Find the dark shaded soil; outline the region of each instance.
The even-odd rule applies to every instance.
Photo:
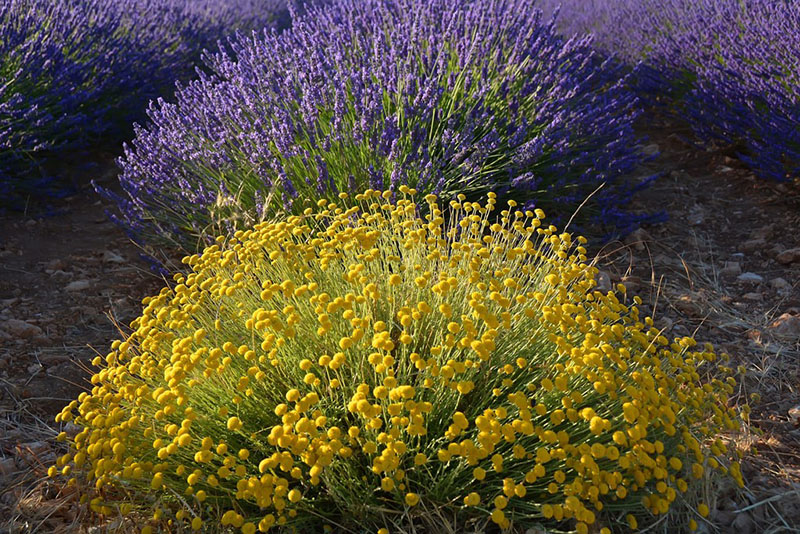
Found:
[[[698,149],[682,139],[681,128],[669,125],[648,130],[649,150],[661,154],[641,170],[642,175],[660,172],[663,177],[637,199],[635,207],[644,211],[667,210],[670,222],[642,229],[621,242],[610,243],[597,253],[601,285],[625,284],[629,295],[639,294],[667,337],[695,335],[699,341],[710,341],[748,371],[733,401],[742,406],[757,394],[749,427],[730,444],[747,454],[743,466],[747,487],[739,493],[730,487],[713,488],[711,521],[699,527],[706,532],[797,532],[800,525],[800,414],[793,411],[800,403],[800,248],[800,212],[800,187],[759,181],[728,153]],[[5,518],[8,532],[78,531],[75,505],[68,496],[56,493],[48,482],[36,482],[59,450],[52,438],[57,430],[52,417],[85,387],[90,360],[109,345],[139,312],[141,298],[158,290],[164,283],[138,258],[139,250],[104,216],[105,203],[89,191],[56,204],[58,214],[43,219],[17,213],[0,216],[0,533]],[[114,167],[106,162],[97,178],[111,185]]]

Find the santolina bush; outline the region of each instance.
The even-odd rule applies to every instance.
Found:
[[[4,200],[12,200],[12,193],[41,194],[49,176],[40,168],[44,155],[59,155],[86,146],[89,141],[116,139],[120,141],[131,120],[143,118],[148,100],[170,92],[176,80],[189,81],[203,49],[213,47],[218,40],[237,29],[261,28],[276,16],[282,3],[275,0],[231,0],[224,2],[204,0],[8,0],[0,4],[0,193]]]
[[[488,190],[512,194],[567,217],[599,184],[606,183],[589,208],[591,222],[623,233],[641,221],[622,208],[638,184],[620,178],[639,160],[632,131],[635,97],[626,88],[621,68],[598,59],[586,39],[562,40],[531,2],[524,0],[342,0],[310,8],[305,16],[295,18],[291,31],[242,36],[230,42],[229,51],[207,56],[207,67],[214,72],[178,90],[176,103],[158,102],[149,109],[150,123],[137,129],[137,136],[120,162],[124,198],[117,198],[125,226],[136,239],[156,246],[168,243],[193,252],[211,235],[229,233],[280,213],[298,213],[318,198],[336,198],[337,192],[410,185],[424,192],[477,195]]]
[[[640,87],[652,97],[667,98],[678,113],[689,119],[704,138],[738,145],[741,151],[740,157],[760,176],[776,180],[785,180],[800,177],[800,29],[800,3],[782,0],[628,1],[609,2],[568,0],[564,2],[561,20],[568,34],[593,32],[597,46],[624,59],[633,66],[638,63]],[[543,5],[550,8],[563,2],[544,0]]]
[[[175,276],[176,286],[148,299],[129,339],[115,342],[92,381],[94,387],[65,408],[57,419],[80,426],[70,451],[49,472],[83,480],[92,509],[101,514],[133,513],[143,530],[228,527],[246,534],[278,527],[280,532],[401,531],[425,526],[438,533],[436,517],[455,517],[461,531],[471,521],[521,527],[538,524],[583,533],[635,528],[661,518],[710,470],[726,471],[741,484],[738,462],[724,468],[726,450],[717,433],[737,427],[739,418],[724,404],[736,381],[704,380],[716,354],[687,337],[669,342],[634,305],[624,305],[617,294],[593,291],[595,269],[587,265],[583,241],[541,224],[542,211],[519,211],[512,200],[496,219],[494,193],[485,205],[453,199],[446,219],[433,194],[426,196],[424,211],[412,201],[415,191],[401,185],[397,191],[368,191],[339,206],[325,200],[286,221],[260,224],[184,259],[190,271]],[[701,502],[694,513],[705,517],[709,508]]]

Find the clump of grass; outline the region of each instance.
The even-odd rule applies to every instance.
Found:
[[[67,406],[57,418],[84,427],[49,474],[94,483],[88,502],[99,515],[156,510],[143,529],[222,526],[250,534],[271,529],[376,531],[430,524],[432,516],[454,517],[459,524],[488,520],[502,527],[537,525],[580,532],[628,529],[656,521],[711,471],[726,472],[741,484],[738,462],[727,463],[726,447],[717,435],[740,425],[738,415],[724,404],[736,381],[704,380],[705,368],[717,358],[712,349],[686,337],[669,342],[638,309],[639,299],[627,307],[614,292],[593,291],[595,269],[587,265],[583,240],[542,224],[543,213],[517,210],[514,201],[494,219],[495,195],[483,205],[454,199],[445,215],[432,194],[425,197],[424,210],[413,201],[414,190],[402,185],[394,202],[392,192],[366,191],[347,209],[326,201],[282,222],[262,223],[184,259],[190,272],[174,276],[176,285],[149,299],[128,340],[114,342],[89,391]],[[708,514],[708,505],[699,503],[697,513]]]

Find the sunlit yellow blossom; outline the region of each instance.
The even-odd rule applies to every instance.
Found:
[[[716,355],[690,338],[668,341],[650,318],[641,316],[641,299],[595,291],[597,269],[587,264],[585,242],[541,223],[544,213],[508,209],[495,214],[496,194],[482,205],[459,196],[445,213],[433,195],[417,206],[408,187],[392,192],[368,191],[311,207],[305,213],[240,231],[183,260],[187,270],[175,276],[174,284],[146,300],[128,338],[112,344],[88,390],[64,408],[57,421],[76,425],[77,434],[58,434],[72,449],[47,470],[49,476],[80,488],[92,512],[108,515],[152,507],[154,523],[174,530],[287,531],[335,531],[337,525],[387,534],[380,518],[416,520],[433,507],[464,522],[491,520],[501,528],[572,525],[577,532],[626,531],[663,514],[711,468],[743,483],[739,463],[727,463],[728,448],[716,435],[736,428],[739,416],[725,404],[733,384],[725,380],[705,381]],[[710,511],[703,503],[696,509],[702,517]],[[126,502],[105,502],[111,495]]]

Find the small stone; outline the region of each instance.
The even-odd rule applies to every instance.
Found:
[[[715,513],[713,518],[715,523],[720,526],[724,526],[727,527],[731,525],[736,518],[736,514],[730,511],[722,510],[717,510]]]
[[[83,427],[76,425],[72,423],[66,423],[63,429],[67,434],[68,436],[73,437],[83,430]]]
[[[92,282],[88,280],[77,280],[67,285],[64,289],[66,291],[73,292],[82,291],[86,290],[90,288],[92,284]]]
[[[749,301],[758,302],[763,300],[763,296],[761,293],[755,292],[750,292],[743,295],[743,299]]]
[[[737,276],[737,281],[747,283],[752,283],[757,284],[763,282],[764,278],[762,276],[752,272],[745,272]]]
[[[126,263],[126,260],[122,256],[115,252],[108,250],[104,250],[102,257],[102,261],[105,263],[114,263],[119,264]]]
[[[642,154],[649,157],[658,155],[660,151],[660,148],[658,144],[653,143],[645,146],[642,149]]]
[[[60,364],[70,360],[70,358],[65,352],[57,352],[46,354],[42,354],[38,357],[42,364],[49,367]]]
[[[700,225],[704,222],[705,218],[703,211],[698,205],[691,209],[691,210],[687,216],[687,222],[692,226],[696,226]]]
[[[767,240],[759,238],[745,241],[741,244],[739,248],[742,252],[747,253],[752,253],[761,250],[765,249],[767,246]]]
[[[26,451],[38,456],[44,454],[50,450],[50,445],[45,441],[38,440],[40,441],[29,442],[23,443],[18,446],[19,450]]]
[[[28,339],[42,334],[42,330],[37,326],[21,320],[15,319],[10,319],[0,323],[0,329],[4,330],[9,334],[17,338]]]
[[[604,271],[599,271],[596,276],[596,280],[597,284],[595,289],[603,293],[607,293],[613,289],[610,275]]]
[[[1,299],[0,302],[0,309],[6,310],[18,303],[19,303],[20,299],[18,298],[11,298],[9,299]]]
[[[800,261],[800,247],[796,247],[798,248],[788,249],[783,251],[777,254],[776,259],[779,263],[785,264],[789,264]]]
[[[751,534],[755,532],[756,525],[752,517],[746,512],[740,512],[734,520],[731,526],[734,531],[738,534]]]
[[[42,369],[42,365],[38,363],[30,364],[27,368],[27,372],[32,375],[36,374],[37,373]]]
[[[792,407],[788,410],[788,414],[791,422],[796,426],[800,426],[800,405]]]
[[[686,315],[694,317],[700,316],[702,312],[702,308],[700,304],[696,302],[694,294],[684,294],[677,299],[674,304],[675,308]]]
[[[652,239],[650,235],[643,229],[639,228],[627,236],[624,241],[626,245],[631,246],[636,250],[640,252],[646,250],[646,243]]]
[[[773,322],[770,326],[774,333],[783,336],[790,338],[795,338],[800,339],[800,316],[795,315],[788,313],[783,313],[778,319]]]
[[[733,261],[729,261],[725,263],[723,268],[720,272],[721,275],[726,276],[724,275],[731,276],[738,276],[741,272],[741,263]]]
[[[64,270],[68,267],[67,263],[62,259],[55,259],[45,264],[46,271],[49,270],[49,271]]]
[[[757,228],[751,232],[750,237],[752,239],[761,240],[765,241],[769,239],[773,236],[774,230],[774,225],[768,225]]]
[[[3,458],[0,458],[0,479],[9,477],[18,470],[17,469],[15,459],[12,457],[7,457]]]
[[[44,441],[35,441],[17,445],[16,452],[17,457],[30,463],[36,463],[37,464],[44,463],[44,459],[48,457],[52,450],[49,444]]]
[[[721,166],[717,167],[717,171],[721,173],[728,173],[733,171],[734,169],[730,167],[722,165],[724,166]]]
[[[658,322],[657,326],[664,334],[669,333],[672,329],[674,325],[674,321],[668,317],[662,317]]]
[[[791,285],[788,281],[781,277],[776,277],[778,278],[771,279],[769,282],[770,287],[774,290],[778,291],[787,290],[791,289]]]
[[[621,279],[621,283],[625,288],[627,292],[634,292],[638,290],[641,286],[641,279],[636,276],[626,276]]]

